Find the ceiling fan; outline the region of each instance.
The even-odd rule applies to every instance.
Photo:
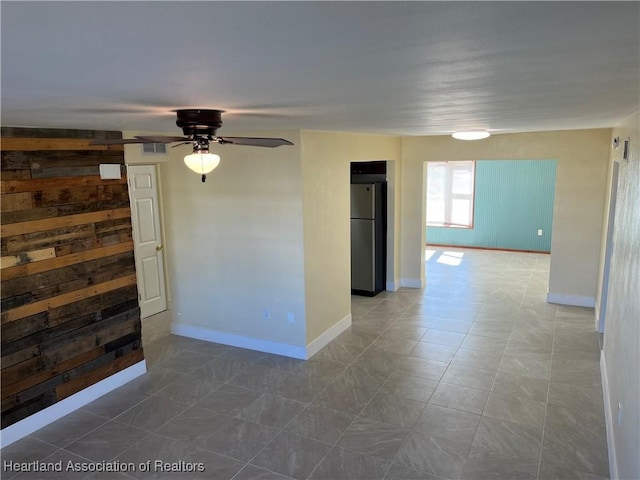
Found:
[[[132,139],[115,139],[95,140],[90,143],[94,145],[116,145],[154,143],[161,143],[165,144],[179,142],[193,144],[193,153],[184,158],[185,164],[194,171],[202,175],[202,182],[206,181],[206,175],[218,166],[221,157],[208,151],[211,143],[266,147],[272,148],[284,145],[294,145],[290,141],[280,138],[250,137],[221,137],[216,135],[216,130],[222,126],[222,110],[204,109],[183,109],[176,110],[177,116],[176,125],[182,129],[184,136],[136,136]]]

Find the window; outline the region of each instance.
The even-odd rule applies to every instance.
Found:
[[[473,228],[473,220],[474,189],[475,177],[475,161],[456,161],[454,162],[427,162],[427,187],[426,218],[427,226],[446,227]]]

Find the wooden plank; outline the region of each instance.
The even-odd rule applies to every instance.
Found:
[[[126,218],[130,218],[131,214],[130,208],[118,208],[120,209],[107,210],[66,216],[36,220],[0,226],[0,234],[5,237],[21,234],[26,232],[33,233],[73,226]]]
[[[33,203],[34,207],[43,207],[68,204],[94,202],[99,200],[100,186],[90,186],[88,187],[80,187],[56,189],[33,192]]]
[[[39,345],[30,345],[21,350],[11,353],[5,354],[3,351],[2,360],[2,368],[4,369],[17,364],[24,361],[40,355],[41,351]]]
[[[63,177],[40,179],[16,180],[4,180],[0,181],[0,194],[12,193],[29,192],[33,191],[76,187],[83,186],[93,186],[109,184],[119,184],[126,183],[126,178],[106,180],[101,179],[100,176],[75,176],[71,177]]]
[[[3,269],[16,266],[48,259],[55,257],[55,248],[46,248],[44,249],[21,253],[17,255],[1,257],[0,262],[0,268]],[[3,274],[3,280],[7,279]]]
[[[12,384],[2,386],[1,395],[1,399],[3,400],[27,390],[37,385],[61,375],[67,371],[86,363],[99,357],[105,353],[105,348],[101,346],[83,353],[68,360],[52,367],[52,368],[38,373]],[[58,383],[62,383],[64,379],[60,378]]]
[[[13,169],[11,170],[2,170],[2,178],[5,180],[23,180],[31,178],[31,169]]]
[[[109,150],[120,151],[124,151],[123,145],[115,145],[107,147],[100,145],[90,145],[91,139],[59,138],[28,138],[6,137],[2,139],[1,149],[5,151],[26,151],[49,150],[89,150],[104,151]]]
[[[40,232],[10,236],[1,238],[6,246],[7,253],[15,253],[40,249],[57,246],[83,239],[95,237],[95,229],[94,224],[87,224],[61,228]]]
[[[120,371],[141,361],[145,358],[142,350],[134,350],[128,354],[122,356],[111,362],[93,371],[72,380],[57,387],[56,390],[57,399],[61,400]]]
[[[1,137],[39,138],[57,138],[110,139],[118,139],[122,138],[122,132],[118,131],[88,130],[65,129],[51,128],[47,129],[43,128],[25,127],[1,127]]]
[[[126,252],[133,250],[133,241],[128,241],[122,243],[93,249],[67,255],[37,262],[20,265],[20,270],[18,271],[17,267],[9,268],[2,272],[3,281],[21,276],[31,275],[95,259]],[[13,273],[15,268],[19,275]]]
[[[33,203],[31,194],[27,192],[22,193],[9,194],[3,195],[0,201],[0,209],[3,213],[29,209],[33,208]]]
[[[6,170],[20,170],[27,171],[31,170],[30,153],[19,151],[8,152],[3,150],[0,153],[0,167],[2,171],[2,175],[4,176]],[[1,149],[4,138],[0,144]]]
[[[75,175],[80,176],[99,176],[99,168],[98,164],[93,166],[76,167],[70,166],[58,166],[49,168],[37,169],[31,169],[31,175],[33,179],[44,179],[60,177],[67,177]]]
[[[49,299],[36,302],[7,311],[2,314],[2,323],[14,321],[24,317],[65,305],[81,299],[88,296],[92,296],[136,283],[136,274],[131,274],[126,276],[71,292]]]
[[[48,317],[47,319],[48,312],[40,312],[40,313],[21,319],[18,321],[9,323],[2,325],[1,332],[3,353],[7,344],[18,339],[32,335],[34,332],[43,331],[49,326]]]
[[[35,170],[56,168],[61,166],[66,167],[86,167],[97,166],[102,163],[116,163],[124,166],[124,151],[34,151],[28,153],[30,161],[30,169]]]
[[[106,201],[107,200],[118,200],[129,199],[129,195],[128,186],[126,182],[122,184],[115,184],[103,185],[98,187],[99,195],[100,200]]]
[[[56,403],[57,399],[55,389],[44,393],[26,403],[21,403],[12,408],[5,411],[3,404],[2,422],[1,426],[3,429],[23,419]]]
[[[37,208],[26,210],[2,213],[2,223],[3,225],[15,223],[31,221],[40,219],[57,217],[59,214],[59,207],[48,207],[46,208]]]

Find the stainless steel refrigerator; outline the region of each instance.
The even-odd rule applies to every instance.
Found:
[[[374,296],[385,289],[386,265],[386,220],[385,216],[386,204],[386,183],[366,183],[364,184],[351,184],[351,283],[352,293],[361,295]]]

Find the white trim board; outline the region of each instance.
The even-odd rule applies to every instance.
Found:
[[[5,428],[0,431],[0,449],[5,447],[65,416],[113,390],[146,373],[146,361],[142,360],[72,395]]]
[[[422,280],[418,279],[408,278],[402,278],[404,279],[400,279],[400,287],[413,288],[423,288],[424,284]]]
[[[351,313],[331,327],[307,345],[303,346],[250,337],[209,329],[205,327],[196,326],[180,322],[172,322],[171,327],[172,333],[181,336],[248,349],[285,356],[298,359],[307,360],[334,339],[345,330],[351,326]]]
[[[351,326],[352,322],[352,317],[350,313],[348,315],[328,329],[311,342],[306,346],[307,358],[310,358],[318,352],[343,332]]]
[[[602,384],[605,419],[607,440],[610,477],[613,480],[618,480],[618,475],[615,442],[613,428],[613,421],[610,397],[609,392],[608,377],[604,352],[601,351],[600,360],[600,365]]]
[[[576,306],[595,308],[595,298],[591,297],[575,295],[570,295],[548,292],[546,299],[547,303]]]

